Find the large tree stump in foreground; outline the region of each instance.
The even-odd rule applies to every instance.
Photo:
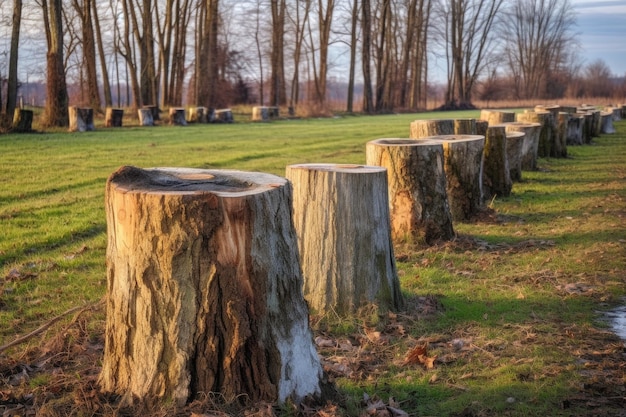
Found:
[[[80,108],[75,106],[71,106],[68,108],[69,114],[69,132],[77,132],[94,131],[95,129],[93,115],[93,108]]]
[[[403,303],[396,268],[391,238],[386,169],[380,167],[351,165],[315,164],[288,165],[285,176],[294,184],[293,214],[304,279],[304,295],[311,308],[319,314],[334,311],[341,315],[353,313],[360,307],[369,303],[375,303],[382,309],[399,309]]]
[[[410,123],[410,132],[409,137],[415,139],[419,139],[432,136],[451,135],[455,134],[454,128],[455,124],[453,119],[424,119],[422,120],[416,120]]]
[[[539,141],[539,137],[541,129],[541,125],[537,123],[513,122],[504,124],[507,133],[512,132],[520,132],[524,133],[524,138],[521,151],[521,158],[520,162],[522,170],[537,170],[537,162]]]
[[[441,142],[444,152],[444,170],[446,174],[446,180],[448,200],[453,220],[460,221],[469,220],[481,210],[482,206],[482,166],[485,137],[478,135],[442,135],[423,138],[419,140],[432,140]]]
[[[107,307],[105,349],[100,381],[102,391],[123,395],[128,402],[134,397],[183,404],[200,393],[221,392],[228,401],[244,393],[253,401],[283,401],[291,397],[296,401],[320,393],[322,371],[309,328],[307,307],[302,294],[302,278],[298,261],[297,242],[291,218],[291,185],[283,178],[263,173],[175,168],[143,169],[123,167],[109,177],[106,188],[106,210],[108,229],[107,264]]]
[[[387,174],[392,238],[396,241],[426,242],[428,245],[441,240],[452,240],[455,236],[447,195],[445,173],[443,167],[443,147],[441,142],[434,141],[405,139],[377,139],[366,144],[366,164],[380,166],[387,168]]]
[[[483,197],[486,202],[497,196],[502,197],[506,197],[510,195],[512,187],[512,182],[510,176],[510,172],[507,155],[507,138],[505,126],[490,126],[487,131],[487,134],[485,138],[484,155],[483,182]]]
[[[480,117],[481,120],[486,120],[490,126],[503,124],[504,123],[515,122],[515,112],[510,111],[498,110],[485,109],[481,110]]]
[[[105,111],[105,127],[122,127],[123,121],[124,110],[123,109],[107,107]]]

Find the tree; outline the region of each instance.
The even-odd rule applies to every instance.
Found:
[[[104,94],[105,104],[108,108],[112,106],[112,95],[106,56],[103,43],[102,34],[96,1],[91,1],[92,8],[92,14],[95,31],[96,42],[98,47],[98,51],[100,62],[100,68]]]
[[[289,106],[294,107],[298,104],[300,92],[299,83],[300,85],[300,63],[302,55],[302,49],[305,37],[304,35],[305,29],[309,23],[309,18],[312,4],[312,0],[306,0],[302,1],[297,1],[293,9],[293,13],[288,13],[288,15],[294,28],[294,33],[293,70],[290,93]]]
[[[270,105],[275,106],[285,105],[286,101],[286,90],[284,60],[284,38],[285,24],[286,0],[271,0],[271,22],[272,26],[271,47],[271,55],[270,64],[271,68],[270,91]]]
[[[40,4],[42,8],[44,20],[44,25],[47,43],[47,80],[46,85],[47,97],[42,120],[42,125],[47,126],[67,127],[69,123],[68,108],[68,101],[63,54],[62,0],[51,0],[48,4],[48,0],[42,0]]]
[[[372,113],[374,109],[371,68],[371,48],[372,44],[371,35],[371,5],[369,0],[362,0],[361,10],[362,14],[361,24],[362,30],[362,45],[361,49],[362,55],[363,85],[363,112],[368,113]]]
[[[199,62],[195,76],[197,87],[197,104],[214,108],[219,104],[217,101],[218,77],[218,58],[219,4],[219,0],[206,0],[201,2],[200,13],[200,25],[199,32],[201,37],[199,41],[199,54],[196,58]]]
[[[604,60],[600,59],[597,59],[585,67],[584,72],[584,86],[585,96],[590,97],[612,97],[614,94],[615,86],[611,80],[612,74],[610,69]]]
[[[21,0],[14,0],[12,23],[12,29],[8,76],[7,85],[6,123],[8,125],[12,119],[14,111],[17,105],[18,77],[17,78],[18,66],[18,56],[20,29],[21,24],[22,8],[23,5]],[[0,110],[2,107],[1,102],[0,104]]]
[[[100,110],[101,105],[98,84],[95,43],[95,36],[92,21],[92,13],[94,0],[73,0],[72,4],[76,11],[80,19],[81,26],[82,60],[87,77],[86,88],[86,104],[96,111]]]
[[[508,67],[516,82],[516,90],[519,98],[539,98],[545,96],[548,89],[550,80],[553,74],[562,70],[571,56],[572,49],[576,44],[573,38],[573,29],[576,19],[574,10],[569,0],[519,0],[510,5],[507,11],[507,23],[504,27],[505,49]]]

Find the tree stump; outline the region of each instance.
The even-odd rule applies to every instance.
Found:
[[[280,110],[278,106],[270,106],[269,109],[269,118],[272,119],[276,119],[280,117]]]
[[[476,135],[485,136],[489,125],[488,121],[484,120],[476,120]]]
[[[169,111],[169,124],[172,125],[185,126],[187,125],[185,109],[183,108],[170,108]]]
[[[505,125],[506,139],[506,154],[509,167],[509,172],[511,181],[518,182],[522,180],[522,160],[525,137],[525,133],[517,131],[509,131]]]
[[[451,119],[427,119],[423,120],[415,120],[410,125],[410,138],[417,139],[434,136],[449,135],[454,135],[454,121]]]
[[[189,107],[187,114],[187,121],[190,123],[208,123],[207,116],[207,111],[206,107],[198,106],[196,107]]]
[[[147,106],[143,106],[147,109],[149,109],[152,115],[152,118],[154,122],[162,120],[160,118],[160,110],[158,106],[156,105],[149,105]]]
[[[613,113],[611,112],[601,112],[601,120],[600,124],[601,128],[601,133],[604,134],[612,134],[616,132],[613,123],[614,118],[613,117]]]
[[[594,120],[592,112],[580,112],[575,114],[583,118],[582,137],[582,144],[587,144],[591,143],[593,136],[593,120]]]
[[[140,108],[142,109],[138,109],[138,113],[139,121],[141,126],[153,126],[155,125],[152,111],[150,108]]]
[[[467,118],[465,119],[454,119],[454,135],[477,135],[477,123],[476,119]]]
[[[424,138],[419,140],[433,140],[442,143],[444,154],[444,169],[446,176],[447,193],[451,214],[454,221],[463,221],[468,220],[478,213],[482,207],[482,180],[483,156],[485,137],[478,135],[443,135]]]
[[[562,112],[572,114],[577,113],[577,107],[573,106],[566,106],[560,105],[559,108],[559,112]]]
[[[504,124],[507,133],[512,132],[520,132],[524,133],[524,139],[522,145],[520,162],[522,170],[537,170],[537,158],[539,142],[539,137],[541,129],[541,125],[537,123],[513,122]]]
[[[622,110],[621,106],[607,106],[604,111],[612,113],[613,119],[613,121],[618,121],[622,119],[621,115],[622,111]]]
[[[386,169],[379,167],[351,165],[318,164],[287,165],[286,176],[294,185],[293,214],[304,279],[304,295],[310,307],[318,314],[333,311],[343,316],[353,313],[360,307],[368,303],[376,303],[380,309],[399,309],[403,304],[391,240]]]
[[[89,108],[80,108],[75,106],[71,106],[68,108],[69,116],[69,132],[77,132],[94,131],[95,129],[93,115],[93,109]]]
[[[507,138],[505,126],[490,126],[487,131],[487,134],[485,138],[484,155],[483,182],[483,197],[486,202],[496,197],[506,197],[510,195],[512,187],[510,172],[507,155]]]
[[[265,106],[254,106],[252,110],[252,115],[251,120],[254,121],[269,121],[270,118],[269,113],[269,108]]]
[[[284,401],[289,398],[299,401],[306,396],[320,394],[322,371],[308,323],[308,310],[302,294],[302,277],[298,261],[297,241],[291,218],[292,186],[283,178],[264,173],[176,168],[141,169],[123,166],[109,178],[106,185],[107,247],[107,307],[105,349],[100,381],[102,391],[122,395],[127,403],[134,398],[183,404],[195,398],[198,393],[221,392],[228,401],[244,393],[251,401]]]
[[[567,126],[566,145],[583,145],[584,141],[585,121],[585,116],[577,113],[569,113],[569,118]]]
[[[392,239],[396,241],[423,242],[430,244],[440,241],[452,240],[455,236],[447,194],[445,173],[443,167],[443,147],[441,142],[434,141],[405,139],[377,139],[366,144],[366,164],[387,168],[387,176]]]
[[[105,127],[122,127],[123,123],[123,119],[124,111],[123,109],[107,107],[105,111]]]
[[[490,126],[497,125],[504,123],[515,122],[515,113],[510,111],[497,110],[485,109],[486,110],[481,110],[480,117],[481,120],[486,120]]]
[[[27,133],[32,132],[33,112],[32,110],[27,110],[16,108],[14,112],[14,116],[13,120],[12,127],[13,132],[20,133]]]
[[[546,157],[550,156],[552,144],[553,128],[552,116],[550,112],[544,111],[526,111],[523,113],[519,113],[515,116],[518,122],[531,123],[537,123],[541,126],[539,136],[537,151],[537,157]]]
[[[556,133],[553,137],[554,142],[553,142],[550,156],[557,158],[563,158],[567,157],[567,144],[566,146],[569,121],[571,117],[569,113],[559,112],[557,116],[556,130],[555,131]]]
[[[234,122],[233,114],[231,109],[219,109],[214,111],[214,122],[230,123]]]

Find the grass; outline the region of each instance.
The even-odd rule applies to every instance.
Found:
[[[411,308],[399,314],[378,317],[369,310],[351,320],[312,317],[315,334],[351,344],[343,349],[320,348],[324,365],[345,398],[332,413],[356,416],[364,412],[363,394],[415,415],[511,415],[621,415],[624,401],[623,347],[597,313],[619,303],[626,292],[626,122],[616,122],[617,134],[596,138],[593,145],[568,148],[568,159],[540,159],[538,172],[524,172],[523,181],[514,185],[512,196],[492,202],[494,212],[472,222],[455,224],[458,240],[428,248],[404,245],[395,248],[400,281]],[[478,117],[478,111],[283,121],[263,124],[237,123],[231,125],[106,129],[81,134],[47,133],[0,135],[0,345],[30,332],[70,308],[97,303],[105,294],[106,223],[104,213],[104,187],[107,177],[121,165],[242,169],[284,175],[286,165],[306,162],[365,163],[365,142],[381,137],[407,137],[409,122],[419,117]],[[46,415],[126,415],[97,394],[96,378],[103,333],[103,308],[95,306],[57,324],[20,345],[0,353],[0,408],[19,403]],[[426,343],[430,357],[438,356],[431,370],[405,361],[408,351]],[[185,410],[169,410],[169,414],[184,415]],[[294,412],[276,407],[277,414]],[[29,380],[15,379],[25,372]]]

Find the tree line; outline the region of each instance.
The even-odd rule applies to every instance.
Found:
[[[296,107],[305,103],[323,112],[328,106],[328,74],[339,67],[346,81],[346,110],[370,113],[424,109],[433,77],[433,62],[444,63],[439,71],[445,74],[445,108],[471,108],[473,96],[501,93],[505,82],[507,94],[520,98],[557,97],[578,71],[574,10],[570,0],[354,0],[178,0],[0,0],[2,10],[13,10],[0,24],[11,29],[8,65],[0,66],[0,106],[7,119],[16,107],[19,86],[20,34],[28,32],[32,36],[32,20],[45,33],[47,98],[42,124],[52,126],[67,126],[68,78],[79,88],[75,102],[99,110],[106,106],[127,106],[137,108],[147,105],[180,106],[184,103],[217,108],[240,102]],[[22,28],[25,16],[31,20],[31,26]],[[120,103],[121,96],[129,97],[128,103]],[[357,85],[363,92],[356,94]]]

